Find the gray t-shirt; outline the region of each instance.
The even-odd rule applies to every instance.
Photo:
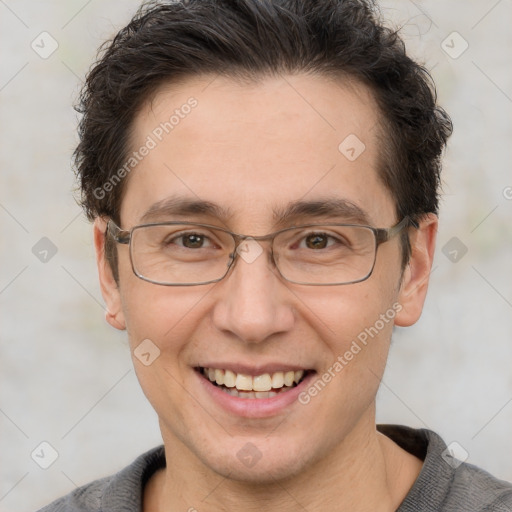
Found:
[[[378,430],[406,450],[424,461],[422,469],[412,488],[396,512],[512,512],[512,484],[495,478],[472,464],[462,463],[446,455],[447,446],[437,434],[427,429],[413,429],[408,427],[393,425],[377,425]],[[40,512],[141,512],[144,486],[152,475],[159,469],[165,466],[164,446],[160,446],[140,456],[130,465],[115,475],[98,480],[79,488],[40,510]]]

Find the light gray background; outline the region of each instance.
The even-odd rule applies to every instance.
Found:
[[[145,400],[134,375],[125,336],[106,325],[93,256],[91,228],[72,199],[74,181],[69,159],[76,142],[76,115],[72,109],[81,81],[100,43],[129,20],[138,1],[88,0],[56,1],[0,0],[0,103],[1,182],[0,195],[1,248],[0,299],[1,303],[0,486],[0,510],[30,511],[91,480],[117,471],[145,450],[161,442],[155,413]],[[468,461],[480,465],[499,477],[512,481],[512,253],[511,249],[512,191],[512,120],[511,32],[512,4],[511,0],[451,1],[400,1],[383,3],[385,16],[400,25],[410,51],[427,65],[437,82],[440,101],[454,118],[455,130],[445,160],[444,189],[438,245],[426,308],[417,326],[396,332],[389,362],[378,398],[378,421],[433,428],[449,443],[456,440],[469,454]],[[52,444],[60,456],[47,470],[41,469],[30,456],[43,440]],[[49,32],[60,46],[48,59],[42,59],[30,46],[43,30]],[[42,237],[49,237],[58,252],[44,264],[31,251]],[[454,264],[443,252],[444,245],[455,236],[467,247],[467,253]],[[465,43],[451,32],[457,31],[470,47],[456,60],[442,51],[443,40],[457,52]]]

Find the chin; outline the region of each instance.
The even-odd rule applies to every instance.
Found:
[[[300,473],[308,464],[304,452],[304,442],[291,443],[288,437],[285,442],[279,438],[270,439],[262,438],[245,438],[238,438],[228,447],[221,451],[218,446],[206,456],[201,457],[203,464],[219,475],[233,481],[258,485],[267,485],[274,484],[278,481],[289,479]]]

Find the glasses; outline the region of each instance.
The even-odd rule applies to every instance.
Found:
[[[281,276],[289,282],[305,285],[339,285],[357,283],[369,278],[374,269],[378,245],[388,241],[406,227],[416,225],[407,217],[391,228],[376,228],[364,225],[346,224],[310,224],[286,228],[264,236],[251,236],[233,233],[220,227],[211,225],[176,221],[139,225],[124,231],[110,219],[107,226],[107,232],[117,243],[129,245],[130,260],[134,274],[141,279],[156,284],[168,286],[188,286],[209,284],[223,280],[239,256],[250,264],[264,252],[259,242],[270,241],[270,258]]]

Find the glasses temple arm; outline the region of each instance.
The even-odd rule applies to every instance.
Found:
[[[413,227],[417,229],[419,228],[419,224],[413,219],[409,216],[405,216],[399,223],[392,227],[387,229],[379,229],[376,231],[377,239],[377,243],[379,244],[388,240],[393,237],[404,229],[408,227]]]
[[[107,224],[106,235],[110,235],[117,243],[125,244],[129,244],[131,236],[131,232],[123,230],[118,226],[115,223],[111,218]]]

